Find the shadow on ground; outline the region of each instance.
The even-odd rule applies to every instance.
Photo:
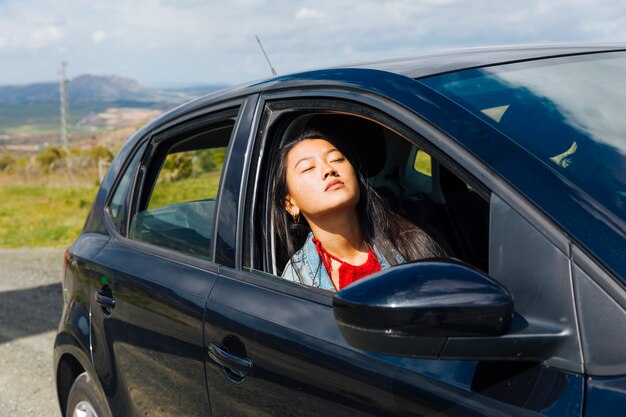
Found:
[[[58,327],[62,309],[61,283],[56,283],[32,288],[0,292],[0,344],[9,342],[16,339],[54,330]]]

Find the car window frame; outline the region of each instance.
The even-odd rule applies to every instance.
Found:
[[[110,224],[115,231],[122,236],[126,236],[128,231],[130,219],[129,210],[138,175],[142,160],[146,151],[148,140],[142,140],[136,144],[127,157],[127,161],[120,170],[110,193],[104,205],[104,214],[105,222]],[[111,205],[118,192],[123,192],[122,203],[126,206],[118,220],[114,218],[111,212]],[[126,174],[130,174],[129,181],[124,191],[120,189]],[[136,172],[129,172],[133,170]]]
[[[129,202],[130,209],[125,227],[124,234],[119,232],[108,215],[104,216],[105,220],[105,226],[112,238],[126,246],[213,272],[219,271],[219,266],[215,261],[215,244],[212,244],[212,258],[203,258],[129,238],[128,234],[130,219],[137,210],[141,201],[139,197],[144,191],[145,178],[148,174],[145,161],[150,160],[163,142],[190,131],[188,123],[193,123],[193,129],[210,129],[209,125],[227,119],[226,115],[235,111],[234,122],[226,153],[224,166],[221,173],[216,199],[218,203],[214,219],[213,234],[214,240],[217,232],[217,221],[219,214],[219,201],[221,192],[223,188],[223,177],[234,140],[238,133],[239,122],[243,116],[243,112],[250,110],[245,108],[246,97],[240,97],[197,110],[185,113],[174,119],[156,127],[142,136],[134,147],[146,146],[133,181],[133,187],[130,193]],[[116,177],[116,183],[120,181],[126,171],[128,163]],[[105,203],[105,212],[114,193],[113,191]],[[158,165],[155,172],[159,171],[162,161]]]
[[[385,112],[358,98],[368,98],[368,95],[356,95],[338,91],[324,91],[312,96],[309,92],[270,92],[262,95],[258,105],[257,119],[258,125],[251,160],[257,164],[250,164],[246,187],[247,192],[244,201],[244,224],[239,234],[243,243],[242,250],[238,255],[241,262],[241,268],[249,274],[227,273],[233,278],[297,296],[332,306],[332,292],[287,281],[269,272],[251,267],[251,261],[255,255],[251,252],[255,246],[257,222],[267,224],[268,220],[253,218],[257,214],[258,196],[268,186],[261,183],[262,165],[266,160],[265,152],[271,149],[268,134],[277,118],[287,112],[308,112],[312,113],[335,112],[343,112],[375,120],[426,152],[461,179],[472,186],[486,202],[490,201],[491,191],[465,169],[418,133],[400,122],[394,116],[393,107],[390,112]],[[260,231],[266,241],[270,238],[266,231]],[[263,241],[262,246],[269,245]]]

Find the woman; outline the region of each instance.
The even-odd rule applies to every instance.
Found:
[[[281,147],[273,173],[275,180],[272,191],[272,215],[280,239],[291,257],[281,277],[297,282],[329,290],[338,290],[371,273],[411,260],[445,256],[444,251],[423,231],[389,210],[384,202],[369,185],[358,167],[354,167],[355,159],[350,155],[345,155],[333,145],[332,139],[316,131],[307,131]]]

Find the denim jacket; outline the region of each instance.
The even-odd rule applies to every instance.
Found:
[[[313,242],[313,233],[308,234],[305,244],[292,257],[286,265],[281,277],[301,284],[317,287],[335,292],[334,286],[325,268]],[[386,269],[390,267],[389,263],[378,250],[374,244],[373,249],[382,269]],[[400,254],[394,251],[394,253],[397,263],[404,263],[405,261]]]

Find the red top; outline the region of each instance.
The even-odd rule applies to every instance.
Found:
[[[336,260],[340,263],[339,272],[339,290],[352,283],[366,276],[381,270],[380,264],[372,247],[369,248],[367,260],[363,264],[356,266],[343,261],[330,253],[324,249],[319,240],[313,238],[312,240],[329,276],[332,277],[332,260]]]

